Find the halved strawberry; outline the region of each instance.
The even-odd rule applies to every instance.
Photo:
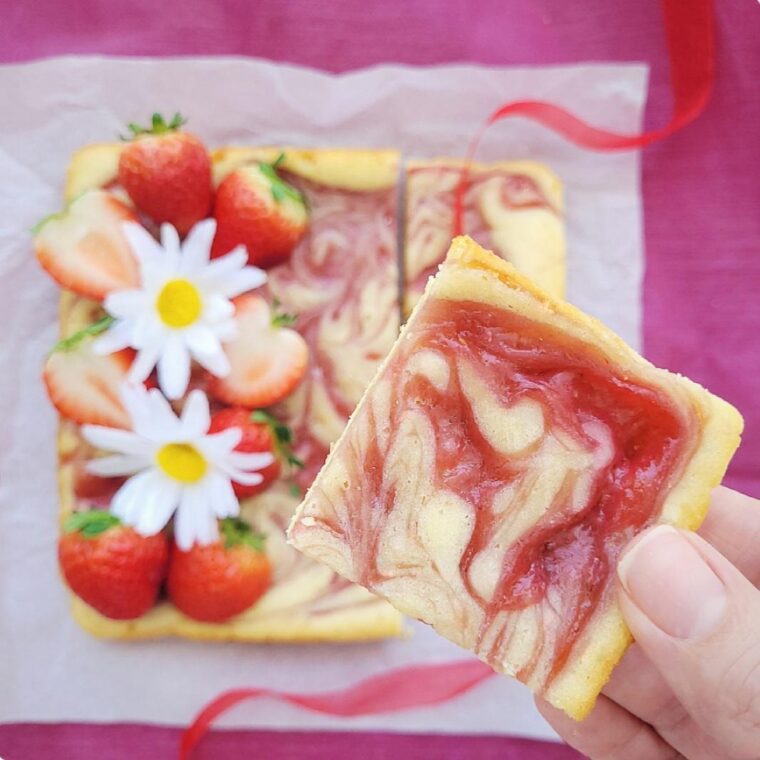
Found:
[[[251,407],[263,407],[272,405],[283,399],[292,392],[304,376],[308,361],[308,348],[303,338],[294,330],[274,324],[269,306],[265,300],[256,295],[248,294],[235,299],[235,315],[239,331],[238,337],[223,346],[231,364],[231,373],[225,378],[209,377],[209,392],[220,401],[232,405]]]
[[[135,354],[130,348],[104,357],[96,354],[91,351],[92,340],[86,339],[73,342],[69,339],[60,343],[58,348],[51,353],[45,363],[43,377],[50,400],[61,415],[79,424],[94,424],[127,429],[131,422],[119,396],[119,388],[125,380]]]
[[[214,215],[217,221],[217,231],[212,250],[212,256],[224,255],[238,245],[246,245],[251,265],[268,268],[287,260],[295,246],[304,234],[308,223],[308,214],[303,197],[297,190],[283,181],[275,170],[282,156],[273,164],[255,164],[242,167],[230,173],[221,183],[217,190],[214,208]]]
[[[139,281],[138,265],[122,231],[124,221],[138,221],[134,211],[105,190],[93,189],[82,194],[63,211],[50,217],[38,226],[34,238],[35,253],[40,264],[58,284],[85,297],[101,300],[112,290],[135,287]]]

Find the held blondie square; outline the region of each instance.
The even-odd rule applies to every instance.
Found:
[[[465,237],[458,237],[369,388],[289,526],[289,541],[299,550],[390,601],[398,609],[433,626],[442,635],[474,653],[498,671],[515,677],[577,720],[584,717],[632,639],[615,601],[614,576],[617,558],[628,541],[647,526],[663,522],[695,530],[704,518],[711,489],[719,483],[740,439],[742,419],[734,408],[688,379],[652,366],[598,321],[537,288],[509,264]]]

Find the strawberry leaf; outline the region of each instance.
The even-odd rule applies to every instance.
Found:
[[[271,320],[272,326],[277,328],[290,327],[295,324],[298,318],[297,315],[284,312],[274,313]]]
[[[271,325],[276,328],[292,326],[298,320],[298,315],[286,312],[280,310],[281,304],[280,300],[275,297],[272,301],[271,307],[272,311]]]
[[[291,452],[287,457],[287,460],[289,464],[302,470],[305,466],[305,463]]]
[[[58,212],[52,213],[46,216],[41,219],[34,225],[28,231],[33,235],[37,235],[47,223],[55,219],[62,218],[65,213],[65,211]]]
[[[247,546],[257,551],[264,552],[265,539],[264,535],[254,532],[249,524],[244,520],[240,518],[224,518],[219,522],[220,530],[225,548],[230,549],[236,546]]]
[[[92,510],[90,511],[76,512],[70,515],[63,526],[64,533],[80,532],[84,537],[92,538],[105,532],[111,528],[121,525],[119,518],[109,512],[102,510]]]
[[[288,486],[289,493],[293,496],[300,499],[302,495],[301,488],[294,482],[290,482]]]
[[[267,425],[271,432],[273,438],[276,451],[279,457],[293,467],[302,468],[305,466],[302,460],[295,455],[292,449],[293,440],[293,435],[291,429],[266,410],[261,409],[252,411],[250,418],[252,422]]]
[[[70,336],[59,341],[53,348],[53,352],[66,352],[76,349],[85,339],[96,336],[104,332],[116,321],[115,318],[109,315],[105,315],[100,319]]]
[[[281,153],[278,157],[272,164],[262,163],[259,166],[261,172],[270,181],[271,193],[276,203],[280,203],[287,199],[291,200],[298,203],[304,204],[304,198],[301,192],[283,180],[277,172],[277,168],[285,159],[285,154]]]
[[[171,120],[168,123],[160,113],[154,112],[151,118],[151,125],[146,128],[136,123],[132,122],[128,123],[128,129],[131,134],[119,138],[123,140],[130,140],[143,135],[159,135],[168,133],[177,130],[184,125],[187,121],[179,112],[175,113]]]

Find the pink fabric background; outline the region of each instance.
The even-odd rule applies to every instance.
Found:
[[[469,0],[168,0],[109,1],[101,0],[5,0],[0,28],[0,61],[14,62],[61,54],[172,55],[242,54],[298,63],[337,72],[387,61],[421,65],[466,61],[497,65],[565,63],[583,61],[647,61],[652,67],[646,127],[664,125],[670,113],[667,58],[658,2],[599,2],[595,0],[480,0],[476,14]],[[655,363],[686,374],[733,402],[746,416],[745,440],[731,467],[727,483],[760,497],[760,408],[754,402],[760,388],[760,298],[760,103],[756,78],[760,68],[760,5],[754,0],[722,0],[716,4],[718,46],[716,91],[702,118],[681,133],[644,151],[642,186],[645,210],[646,272],[644,292],[644,352]],[[554,745],[506,739],[257,732],[218,732],[207,740],[197,757],[329,758],[480,760],[556,760],[577,756],[570,750]],[[0,726],[0,754],[7,760],[146,758],[172,757],[177,750],[178,730],[140,726],[63,726]],[[497,127],[508,141],[509,126]]]

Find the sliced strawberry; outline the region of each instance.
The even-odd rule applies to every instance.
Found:
[[[128,349],[106,356],[95,355],[91,349],[91,341],[83,341],[70,350],[55,350],[48,358],[43,369],[43,378],[51,401],[61,415],[79,424],[94,424],[120,428],[130,428],[130,419],[119,397],[119,387],[124,382],[134,357],[134,352]]]
[[[236,339],[225,344],[225,350],[231,365],[231,373],[225,378],[209,377],[209,392],[219,400],[227,404],[250,407],[262,407],[271,405],[283,399],[292,392],[304,376],[308,361],[308,348],[302,337],[293,330],[273,324],[270,308],[264,299],[251,293],[235,300],[236,314],[239,332]]]
[[[112,290],[135,287],[139,281],[138,265],[122,231],[124,221],[137,221],[136,215],[129,207],[106,191],[95,189],[86,192],[74,201],[62,212],[51,217],[39,226],[34,239],[36,257],[43,268],[62,286],[86,297],[101,300]]]

